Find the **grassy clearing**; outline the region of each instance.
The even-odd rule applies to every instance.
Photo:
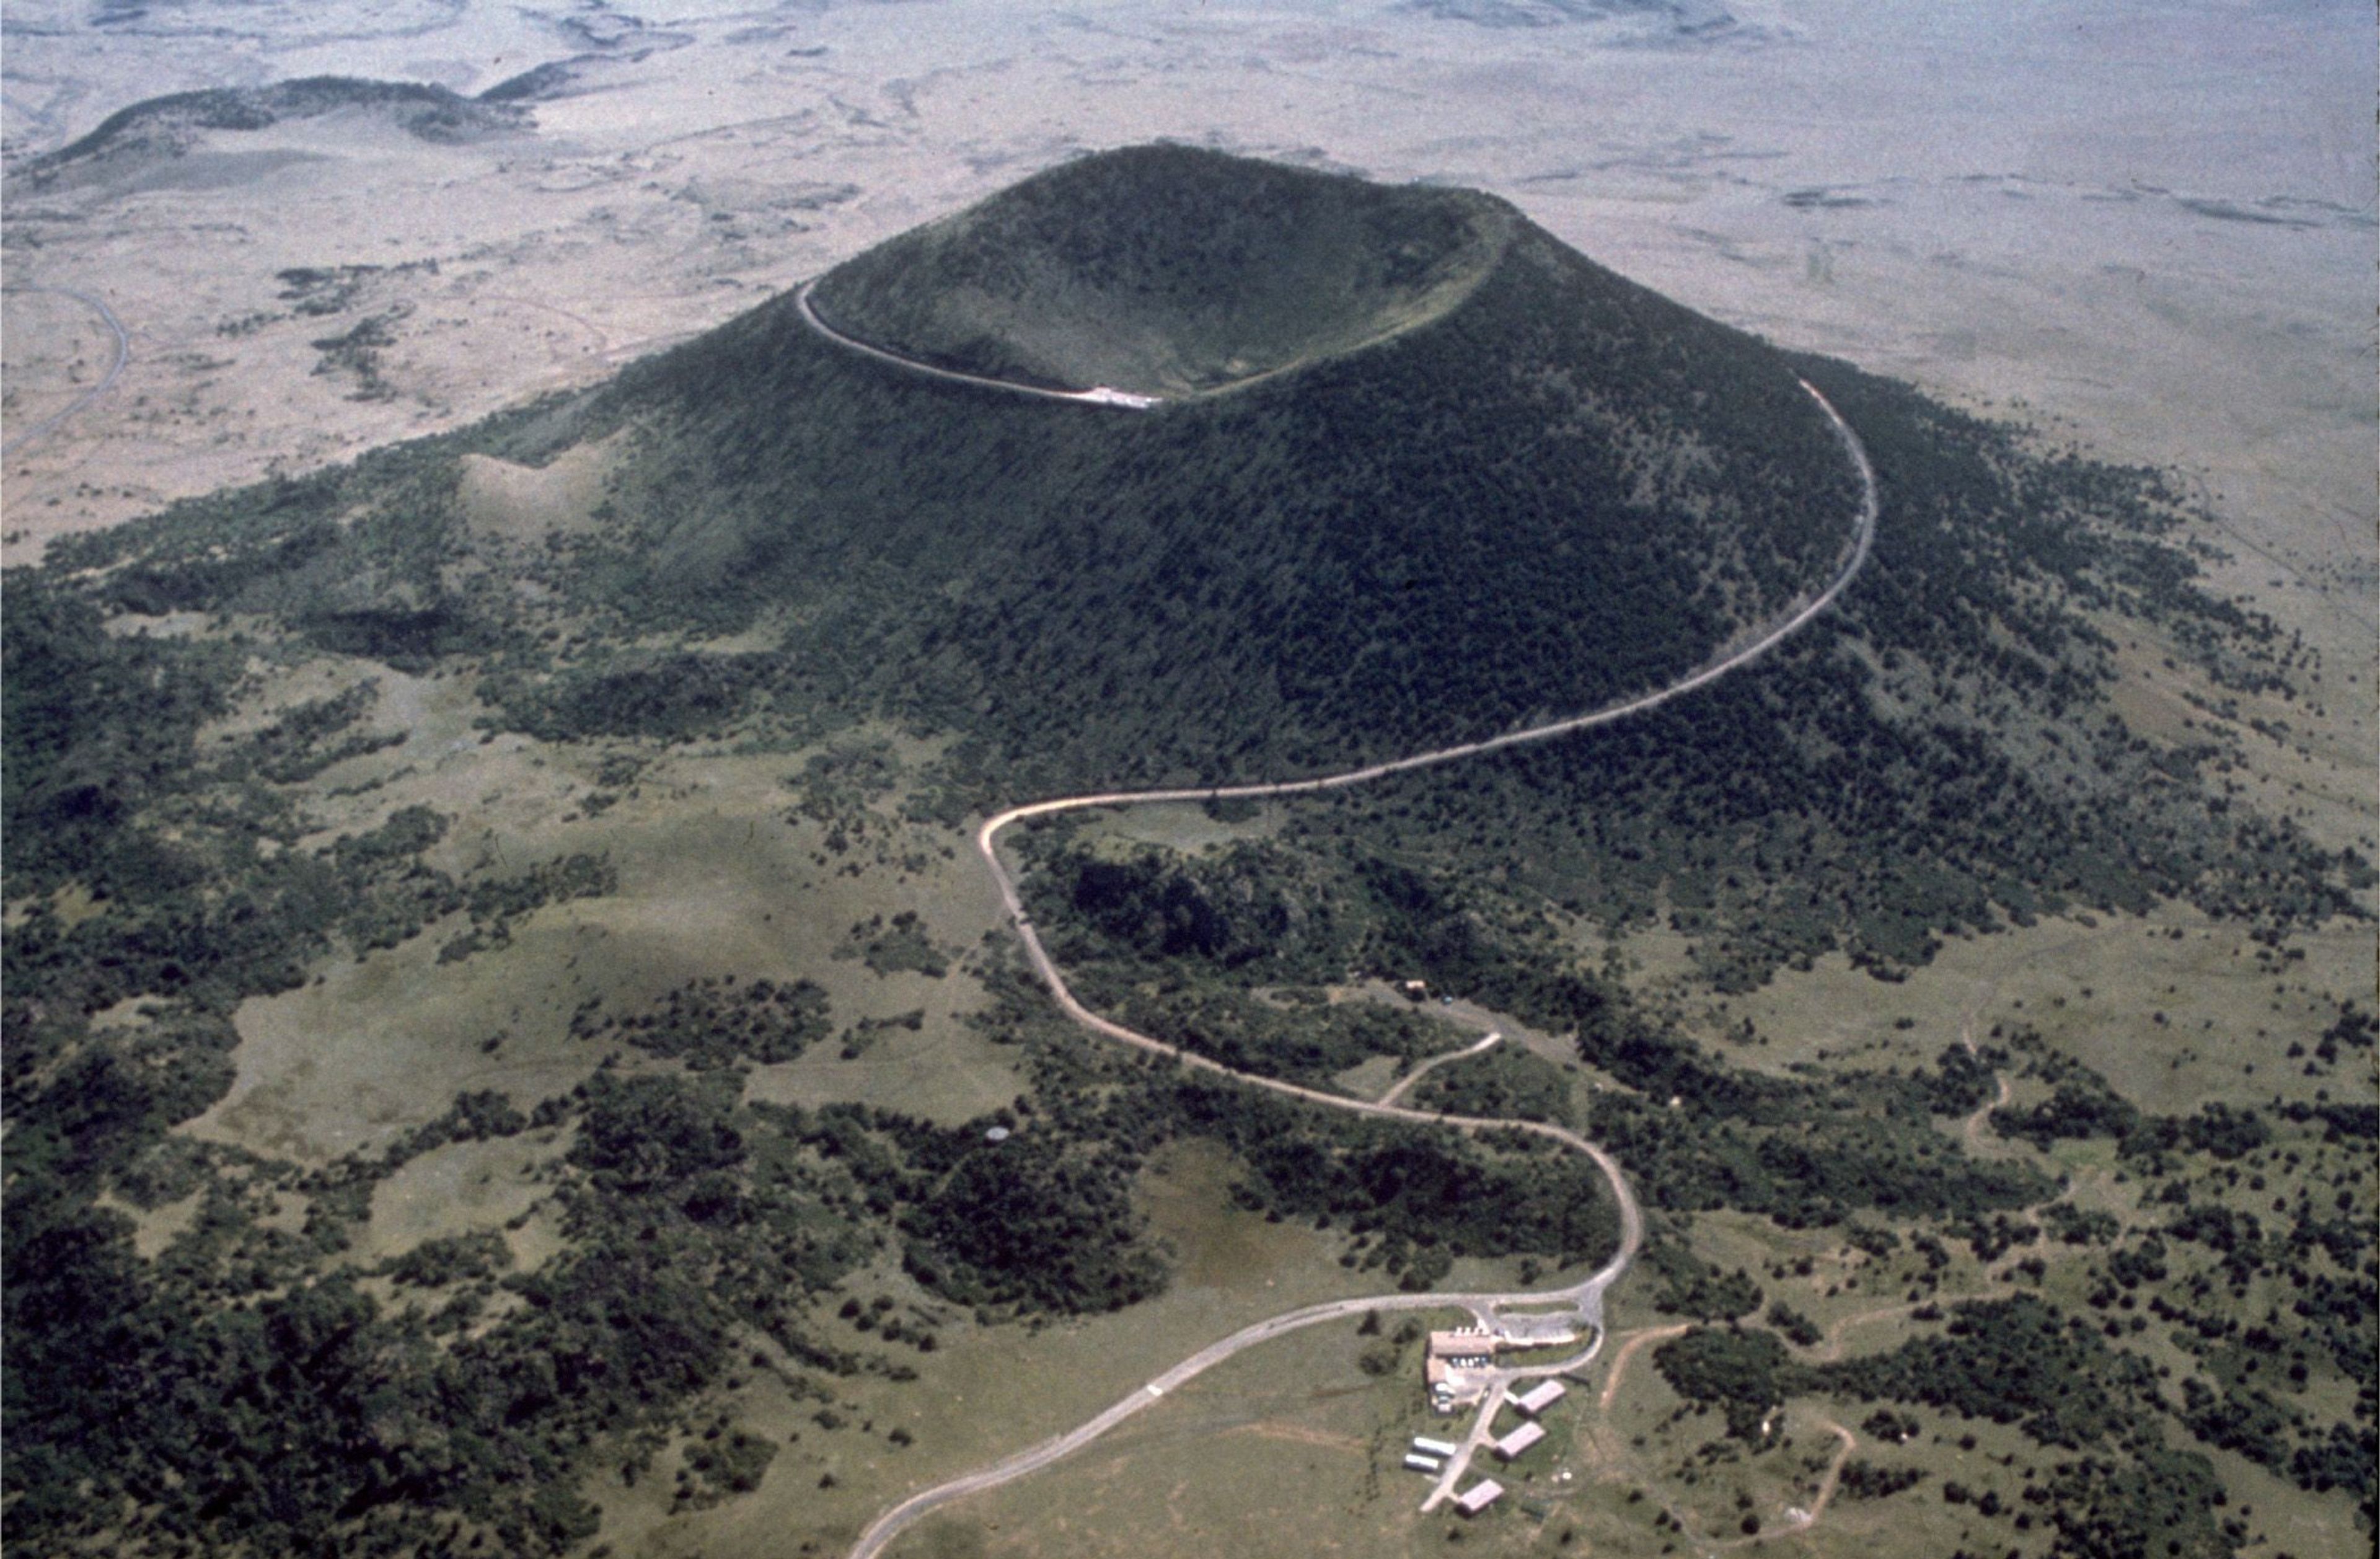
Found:
[[[603,481],[620,450],[612,441],[598,441],[564,453],[543,467],[531,467],[482,455],[462,457],[460,498],[466,519],[475,538],[540,543],[548,536],[583,531],[603,495]]]
[[[1336,1074],[1331,1080],[1333,1085],[1350,1096],[1361,1099],[1378,1099],[1395,1084],[1402,1071],[1410,1069],[1399,1067],[1399,1058],[1383,1055],[1374,1055],[1357,1066]]]
[[[1176,1277],[1169,1292],[1122,1313],[1041,1325],[981,1328],[920,1291],[887,1263],[844,1281],[848,1295],[885,1294],[945,1318],[941,1347],[913,1359],[920,1378],[905,1384],[865,1377],[833,1382],[835,1430],[819,1424],[817,1402],[779,1402],[759,1370],[727,1406],[733,1416],[779,1439],[796,1431],[757,1493],[715,1509],[672,1517],[670,1540],[719,1557],[838,1552],[870,1516],[903,1495],[991,1460],[1087,1419],[1177,1359],[1245,1323],[1308,1301],[1377,1290],[1336,1263],[1337,1236],[1231,1208],[1222,1191],[1234,1171],[1228,1160],[1198,1147],[1159,1155],[1143,1176],[1138,1195],[1157,1231],[1174,1247]],[[609,1484],[589,1493],[627,1523],[619,1540],[630,1553],[650,1495]],[[1237,1389],[1228,1370],[1182,1394],[1222,1411]],[[1354,1364],[1354,1322],[1337,1344],[1347,1372],[1369,1383]],[[1302,1334],[1252,1354],[1257,1359],[1305,1346]],[[1418,1365],[1398,1387],[1419,1402]],[[1048,1497],[1038,1478],[1019,1487],[1027,1500]],[[905,1447],[888,1438],[896,1427],[914,1437]],[[1139,1419],[1117,1440],[1147,1431]],[[1096,1465],[1105,1442],[1082,1465]]]
[[[821,1042],[793,1062],[753,1069],[747,1093],[752,1100],[813,1105],[842,1100],[897,1111],[952,1126],[983,1116],[1014,1102],[1025,1086],[1014,1052],[994,1045],[962,1022],[954,1010],[971,1006],[980,989],[952,980],[945,988],[921,993],[920,1009],[927,1014],[917,1030],[895,1025],[856,1059],[843,1060],[833,1041]]]
[[[2374,946],[2367,928],[2347,921],[2288,937],[2277,953],[2246,935],[2246,928],[2212,920],[2184,906],[2164,905],[2147,916],[2101,914],[2044,920],[2035,926],[1950,941],[1932,964],[1895,984],[1883,986],[1834,954],[1804,972],[1786,971],[1751,994],[1677,1003],[1688,1023],[1738,1063],[1778,1074],[1805,1064],[1905,1065],[1930,1059],[1965,1035],[1990,1043],[1994,1028],[2033,1027],[2054,1048],[2099,1070],[2127,1098],[2149,1112],[2182,1113],[2210,1100],[2249,1103],[2312,1098],[2317,1088],[2352,1087],[2333,1078],[2308,1075],[2285,1054],[2290,1041],[2310,1041],[2333,1017],[2337,1001],[2373,989]],[[1756,1037],[1744,1043],[1741,1025],[1749,1021]]]
[[[2113,659],[2121,675],[2111,694],[2117,708],[2134,728],[2168,743],[2189,743],[2224,735],[2240,742],[2242,762],[2222,769],[2228,789],[2264,809],[2290,816],[2334,847],[2354,844],[2370,854],[2374,846],[2368,778],[2373,700],[2351,666],[2340,667],[2335,652],[2329,682],[2319,673],[2309,674],[2301,698],[2213,686],[2166,637],[2143,625],[2109,624],[2119,647]],[[2323,639],[2320,612],[2283,601],[2272,608],[2284,625]],[[2317,620],[2291,623],[2300,613]]]
[[[1291,808],[1278,804],[1243,804],[1232,819],[1224,817],[1219,809],[1205,805],[1152,805],[1111,809],[1087,814],[1079,826],[1079,836],[1087,841],[1111,840],[1190,852],[1240,841],[1277,836]]]
[[[450,1144],[416,1157],[374,1187],[370,1219],[353,1243],[352,1255],[358,1263],[373,1262],[415,1248],[427,1239],[479,1230],[500,1229],[528,1212],[546,1193],[533,1173],[568,1145],[545,1139],[554,1134],[540,1133],[505,1139]],[[516,1261],[525,1253],[516,1245]]]
[[[838,1026],[923,1014],[918,1030],[890,1027],[880,1053],[835,1069],[833,1047],[756,1076],[754,1097],[808,1102],[851,1097],[962,1120],[1014,1096],[1009,1066],[958,1027],[981,993],[964,975],[881,974],[835,954],[868,916],[914,911],[937,944],[972,947],[995,922],[991,893],[943,830],[904,824],[897,870],[844,872],[826,840],[835,825],[786,813],[785,758],[768,754],[669,760],[642,771],[632,792],[591,818],[583,807],[594,761],[510,735],[482,744],[462,721],[466,700],[447,684],[400,678],[394,696],[421,720],[406,748],[362,761],[384,771],[369,791],[334,771],[322,776],[330,819],[320,839],[373,825],[404,805],[431,805],[455,819],[432,859],[456,870],[513,871],[565,849],[601,855],[619,872],[617,894],[546,907],[523,920],[504,944],[448,963],[439,954],[456,926],[437,926],[400,946],[329,965],[308,987],[242,1005],[233,1092],[186,1130],[313,1163],[380,1142],[438,1114],[461,1089],[499,1088],[523,1108],[577,1084],[604,1052],[569,1035],[568,1019],[586,1002],[631,1012],[690,980],[716,975],[814,980],[827,988]],[[443,754],[426,770],[406,757],[413,748]]]
[[[194,1191],[186,1196],[147,1210],[108,1200],[101,1204],[129,1219],[134,1225],[133,1249],[142,1260],[153,1260],[191,1226],[200,1211],[205,1192]]]
[[[1352,1321],[1293,1335],[1222,1365],[1080,1456],[1030,1481],[995,1492],[924,1527],[896,1552],[918,1555],[964,1552],[976,1543],[986,1555],[1203,1555],[1236,1553],[1382,1553],[1413,1552],[1423,1542],[1442,1543],[1436,1519],[1425,1521],[1415,1512],[1427,1484],[1396,1467],[1408,1432],[1446,1426],[1422,1408],[1417,1375],[1382,1381],[1366,1375],[1356,1362],[1363,1342]]]

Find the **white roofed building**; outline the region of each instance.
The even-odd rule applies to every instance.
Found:
[[[1427,1353],[1429,1358],[1441,1359],[1457,1368],[1484,1368],[1491,1364],[1497,1343],[1495,1336],[1483,1328],[1463,1328],[1454,1330],[1434,1331],[1429,1334]]]
[[[1467,1491],[1458,1495],[1454,1501],[1455,1508],[1465,1516],[1475,1516],[1487,1508],[1504,1493],[1504,1487],[1493,1479],[1484,1479]]]
[[[1490,1372],[1498,1339],[1484,1328],[1469,1327],[1428,1333],[1424,1375],[1434,1410],[1442,1415],[1483,1400],[1493,1383]]]
[[[1547,1409],[1562,1400],[1566,1395],[1566,1388],[1560,1381],[1549,1378],[1537,1382],[1525,1392],[1514,1395],[1511,1398],[1512,1406],[1529,1418],[1539,1418]]]
[[[1523,1423],[1494,1443],[1493,1449],[1499,1458],[1507,1462],[1513,1460],[1547,1436],[1543,1425],[1535,1421],[1527,1421]]]

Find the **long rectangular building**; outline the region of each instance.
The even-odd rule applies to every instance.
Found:
[[[1496,1337],[1483,1329],[1464,1329],[1429,1333],[1426,1357],[1430,1359],[1443,1359],[1459,1367],[1483,1368],[1491,1363],[1496,1346]]]
[[[1510,1462],[1545,1438],[1547,1432],[1541,1424],[1532,1420],[1523,1423],[1494,1444],[1494,1452],[1500,1460]]]
[[[1560,1402],[1566,1395],[1566,1388],[1560,1381],[1548,1378],[1538,1382],[1527,1391],[1512,1396],[1512,1405],[1522,1413],[1531,1418],[1540,1417],[1546,1409]]]
[[[1504,1492],[1503,1486],[1493,1479],[1485,1479],[1457,1497],[1454,1503],[1457,1510],[1465,1516],[1475,1516],[1500,1498]]]

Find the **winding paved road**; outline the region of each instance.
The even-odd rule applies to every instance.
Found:
[[[1076,998],[1039,937],[997,846],[1000,834],[1018,822],[1075,810],[1132,805],[1287,797],[1329,791],[1609,724],[1668,703],[1752,663],[1800,630],[1834,603],[1868,560],[1878,519],[1879,497],[1874,467],[1854,432],[1815,386],[1801,382],[1828,420],[1861,477],[1863,495],[1855,536],[1836,576],[1824,591],[1757,638],[1663,688],[1575,716],[1343,773],[1294,781],[1095,794],[1023,804],[990,817],[978,831],[977,846],[1037,974],[1069,1019],[1100,1037],[1250,1086],[1336,1110],[1463,1130],[1520,1132],[1549,1139],[1587,1156],[1609,1180],[1620,1218],[1620,1244],[1609,1261],[1577,1285],[1553,1291],[1482,1294],[1403,1293],[1314,1304],[1256,1322],[1196,1352],[1084,1424],[984,1468],[913,1495],[879,1516],[857,1538],[849,1559],[875,1559],[900,1533],[935,1509],[1045,1468],[1093,1441],[1212,1366],[1249,1347],[1302,1328],[1375,1311],[1463,1308],[1490,1325],[1502,1308],[1569,1305],[1592,1340],[1582,1353],[1554,1362],[1500,1370],[1456,1456],[1450,1458],[1423,1509],[1430,1509],[1449,1495],[1488,1432],[1507,1383],[1578,1369],[1597,1356],[1605,1337],[1603,1294],[1627,1269],[1643,1242],[1642,1212],[1618,1163],[1601,1147],[1566,1128],[1540,1122],[1454,1115],[1358,1100],[1273,1078],[1246,1073],[1118,1024],[1088,1009]],[[858,352],[931,375],[1058,399],[1112,405],[1094,392],[1043,391],[930,368],[841,336],[810,311],[806,286],[797,295],[801,314],[820,334]]]
[[[115,337],[115,358],[99,383],[72,400],[67,407],[0,444],[0,458],[15,454],[93,402],[113,385],[129,360],[129,335],[106,304],[99,298],[71,288],[40,286],[11,289],[27,293],[44,293],[67,297],[95,311]]]
[[[808,327],[832,343],[867,357],[932,378],[1042,399],[1135,410],[1149,410],[1164,404],[1163,398],[1102,386],[1078,392],[1042,387],[947,369],[887,350],[847,335],[827,323],[817,312],[810,298],[818,279],[814,278],[797,287],[795,297],[798,315]]]

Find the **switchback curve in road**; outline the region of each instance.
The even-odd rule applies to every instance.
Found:
[[[1602,1295],[1629,1267],[1643,1240],[1642,1212],[1618,1163],[1598,1145],[1565,1128],[1542,1122],[1454,1115],[1355,1099],[1235,1068],[1118,1024],[1090,1010],[1075,995],[1030,920],[1016,883],[997,853],[999,834],[1016,823],[1069,811],[1134,805],[1279,798],[1324,792],[1610,724],[1670,702],[1752,663],[1807,626],[1840,597],[1870,556],[1881,505],[1873,464],[1854,432],[1815,385],[1799,381],[1823,411],[1859,473],[1863,494],[1854,537],[1835,577],[1822,591],[1752,640],[1662,688],[1564,719],[1333,774],[1281,782],[1096,793],[1020,805],[992,815],[978,829],[977,847],[1038,977],[1070,1020],[1096,1035],[1252,1087],[1350,1113],[1475,1132],[1494,1130],[1536,1135],[1587,1155],[1611,1186],[1621,1222],[1619,1247],[1606,1265],[1577,1285],[1560,1290],[1479,1295],[1404,1293],[1311,1305],[1253,1323],[1194,1354],[1082,1425],[978,1470],[909,1496],[864,1528],[848,1559],[875,1559],[904,1529],[945,1504],[1029,1474],[1083,1447],[1225,1358],[1294,1330],[1373,1310],[1465,1308],[1486,1320],[1500,1306],[1570,1301],[1594,1334],[1590,1346],[1572,1359],[1498,1373],[1514,1380],[1576,1369],[1596,1356],[1605,1338]],[[1430,1496],[1434,1505],[1459,1478],[1502,1391],[1499,1385]],[[806,288],[797,296],[804,317],[824,335],[873,357],[946,378],[972,378],[926,367],[837,335],[809,312]],[[1052,399],[1081,399],[1078,395],[1032,390]],[[980,381],[996,388],[1027,389],[998,381]]]

